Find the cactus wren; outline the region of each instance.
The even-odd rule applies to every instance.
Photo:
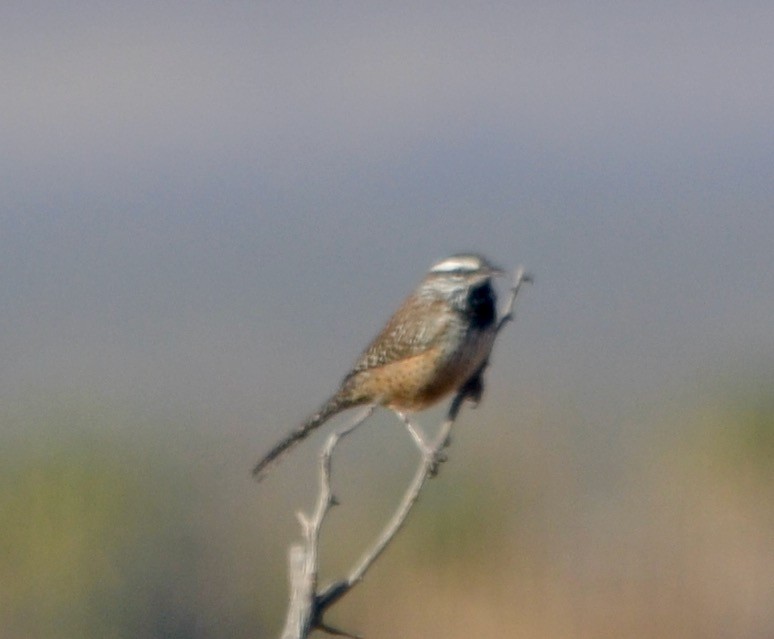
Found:
[[[489,356],[496,333],[496,297],[490,279],[503,273],[477,254],[457,254],[435,263],[414,292],[407,298],[382,330],[366,349],[343,380],[337,392],[310,418],[270,450],[253,469],[253,475],[260,479],[268,465],[334,415],[351,407],[368,404],[383,405],[399,413],[419,411],[432,405],[451,393],[467,386],[473,399],[479,400],[482,387],[480,376]]]

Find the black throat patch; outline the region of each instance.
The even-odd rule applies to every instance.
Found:
[[[490,327],[494,323],[496,316],[496,296],[489,282],[488,281],[480,285],[471,289],[468,295],[467,302],[467,313],[474,328],[483,329]]]

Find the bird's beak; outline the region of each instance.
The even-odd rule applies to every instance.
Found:
[[[492,277],[499,277],[504,276],[507,274],[505,270],[500,267],[496,266],[491,266],[490,270],[488,275]]]

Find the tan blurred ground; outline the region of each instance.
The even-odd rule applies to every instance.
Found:
[[[691,402],[608,449],[577,443],[591,425],[536,403],[517,418],[491,412],[471,413],[459,426],[449,462],[420,501],[411,523],[355,592],[331,613],[332,622],[370,637],[585,637],[766,638],[774,635],[774,471],[771,464],[774,435],[774,402],[756,397],[724,402]],[[280,628],[286,596],[285,549],[297,533],[292,513],[312,499],[312,484],[302,477],[298,487],[287,483],[304,469],[290,463],[260,488],[249,481],[248,473],[222,467],[216,435],[206,436],[164,419],[79,401],[37,400],[5,410],[0,577],[0,625],[3,637],[273,637]],[[395,502],[413,458],[398,444],[394,459],[376,461],[356,446],[343,454],[337,478],[344,505],[334,513],[324,545],[323,572],[332,578],[353,559]],[[397,438],[398,428],[364,436],[363,449]],[[498,437],[480,437],[482,427]],[[481,424],[479,415],[497,422]]]

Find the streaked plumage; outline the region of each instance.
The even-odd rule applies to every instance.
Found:
[[[435,263],[417,288],[403,303],[361,355],[336,392],[316,413],[268,452],[254,468],[253,474],[260,479],[268,466],[291,447],[337,413],[357,405],[377,404],[402,412],[412,412],[427,408],[461,387],[480,372],[490,353],[496,332],[496,296],[491,284],[491,278],[502,273],[480,256],[473,254],[458,254]]]

